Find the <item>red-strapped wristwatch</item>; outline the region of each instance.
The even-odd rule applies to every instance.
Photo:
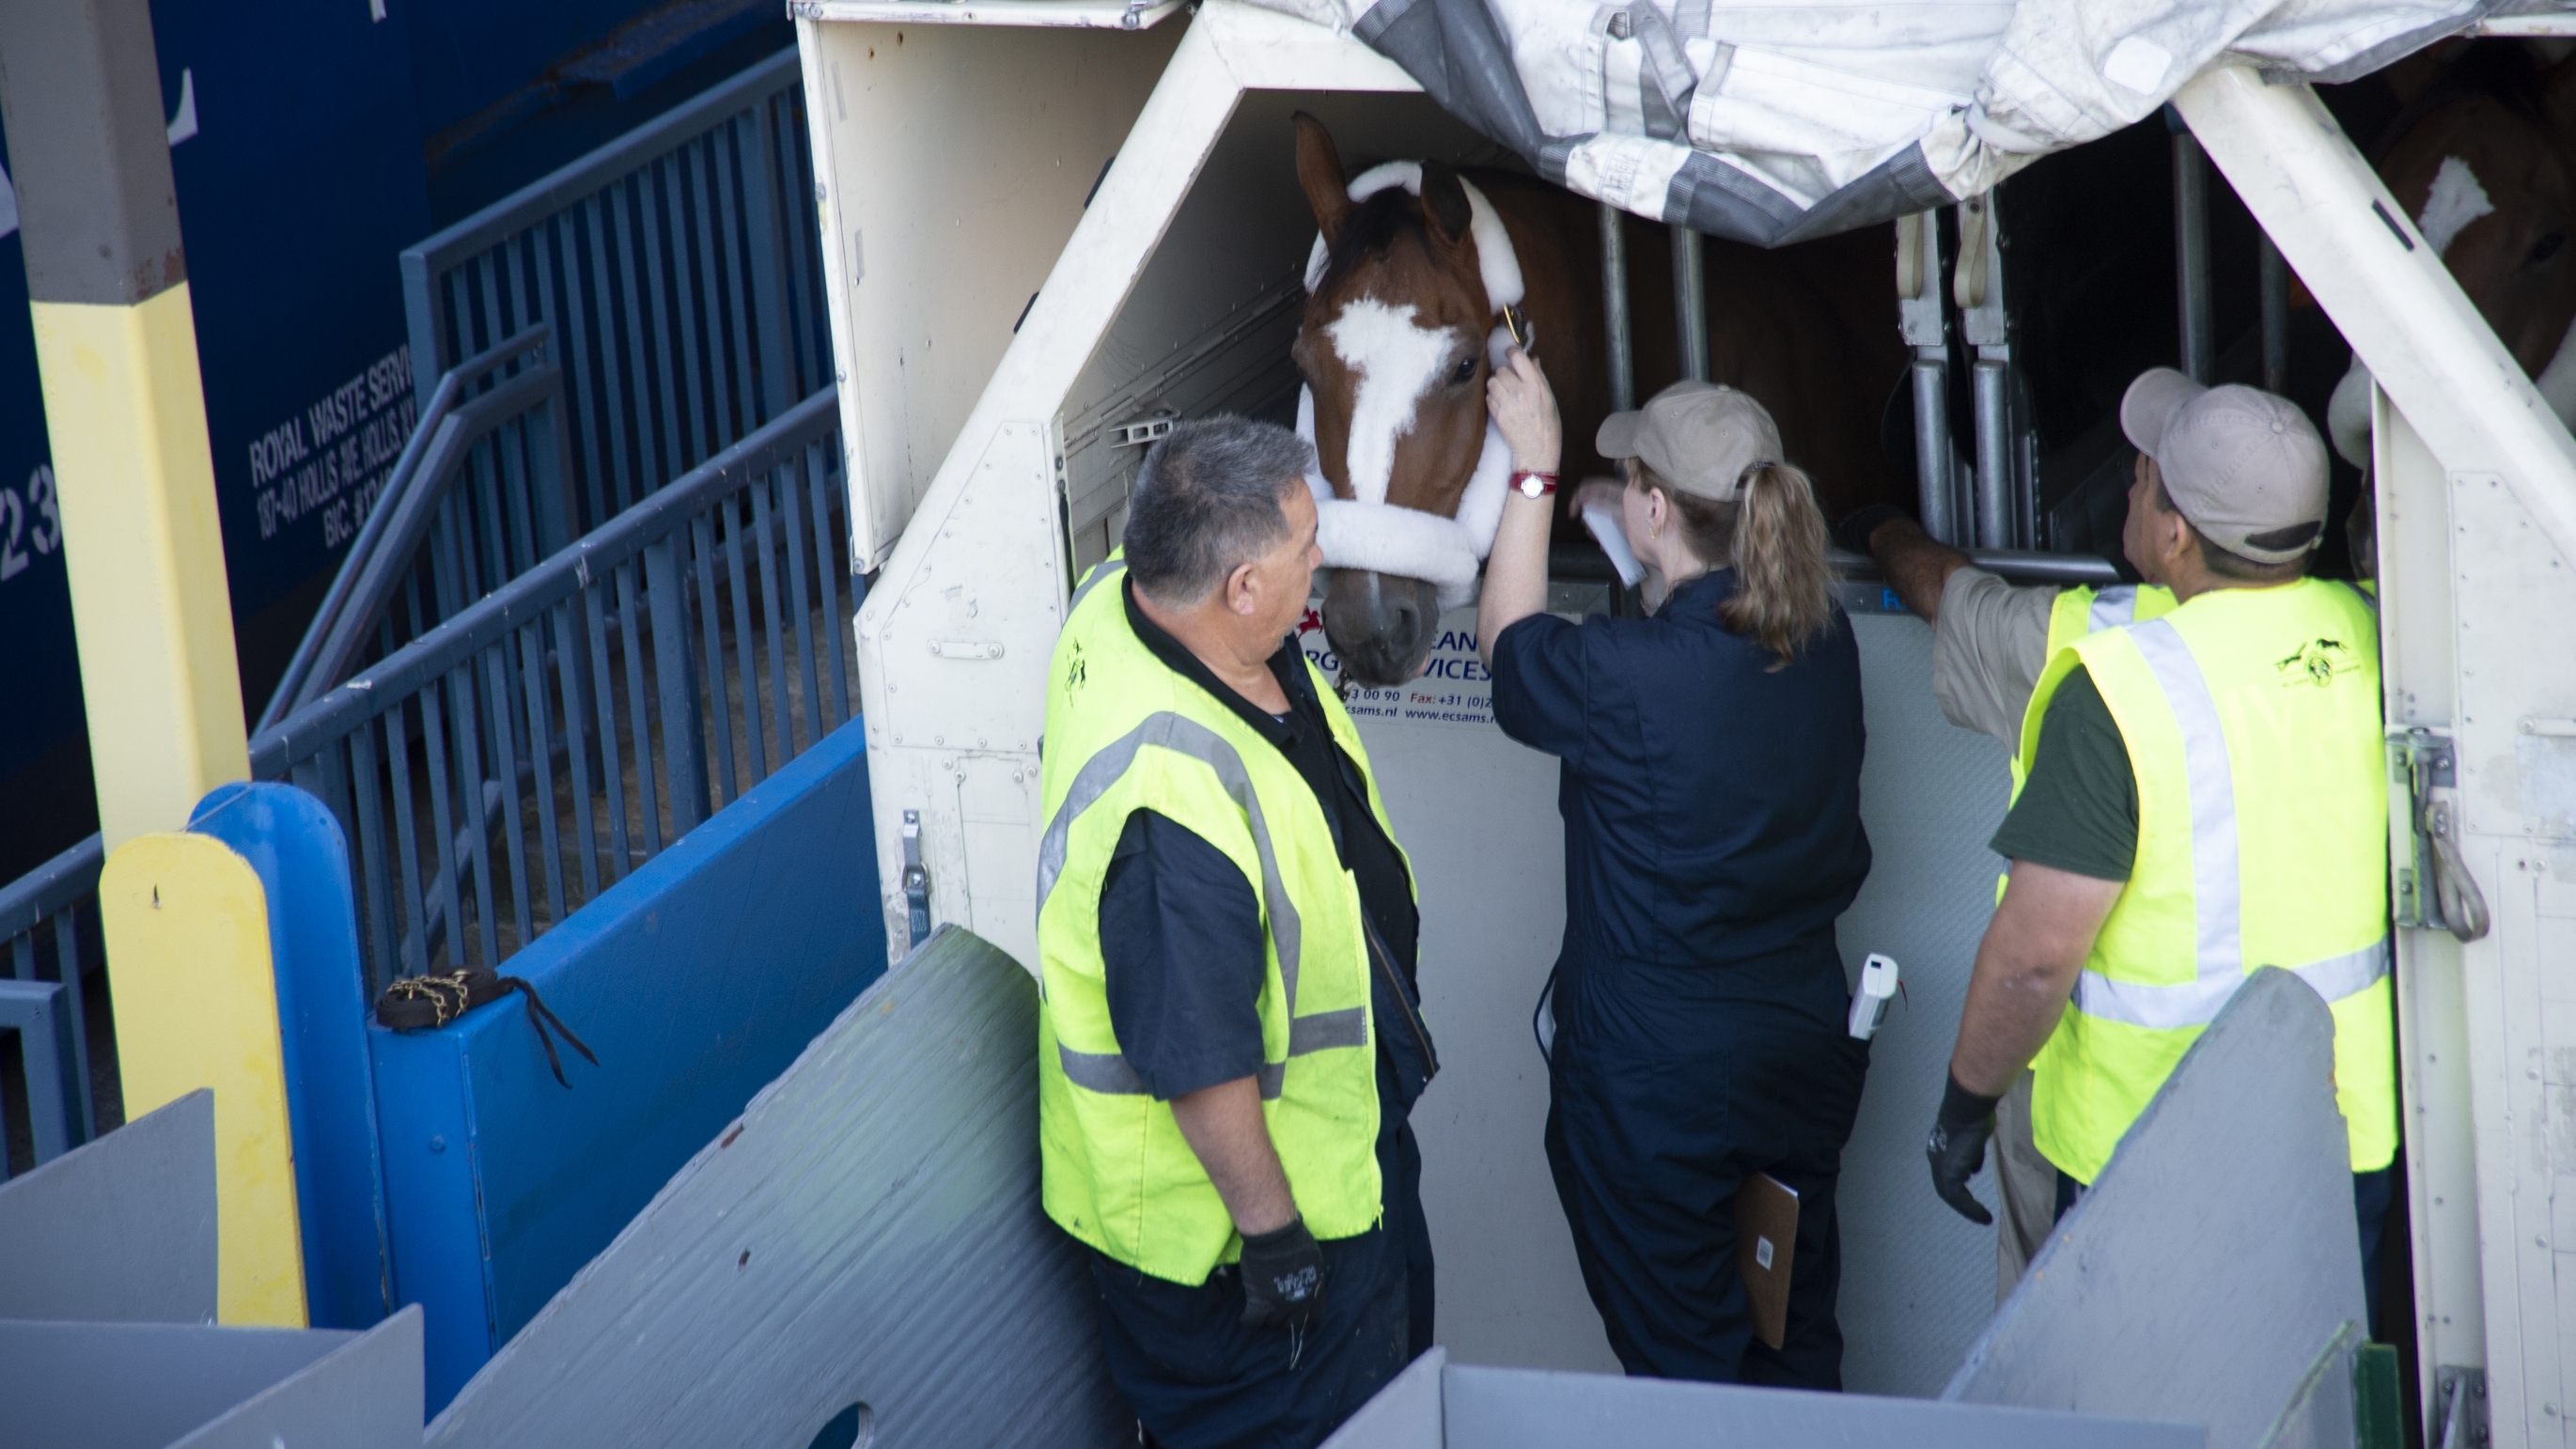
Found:
[[[1510,475],[1508,486],[1525,497],[1535,500],[1550,496],[1557,490],[1558,480],[1556,473],[1530,470],[1519,470]]]

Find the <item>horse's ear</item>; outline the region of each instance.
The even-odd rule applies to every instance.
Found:
[[[1472,220],[1472,209],[1460,177],[1451,167],[1437,160],[1426,159],[1422,163],[1420,197],[1426,217],[1443,240],[1455,244],[1468,237]]]
[[[1293,115],[1296,172],[1328,247],[1333,242],[1354,206],[1349,196],[1348,183],[1336,145],[1322,122],[1301,110]]]

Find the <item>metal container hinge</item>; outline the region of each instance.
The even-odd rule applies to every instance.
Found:
[[[2431,1423],[2433,1449],[2482,1449],[2490,1443],[2486,1381],[2482,1368],[2448,1365],[2437,1368]]]
[[[903,811],[903,825],[901,835],[904,865],[900,882],[908,909],[909,946],[917,947],[929,938],[932,928],[929,906],[930,877],[922,862],[920,812],[914,808]]]
[[[2486,936],[2491,921],[2483,894],[2470,874],[2458,845],[2459,825],[2452,793],[2457,782],[2453,741],[2420,726],[2390,735],[2393,771],[2401,771],[2408,788],[2412,861],[2396,869],[2395,921],[2402,927],[2448,931],[2464,944]]]

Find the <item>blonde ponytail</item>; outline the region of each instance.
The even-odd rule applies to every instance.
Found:
[[[1719,610],[1726,627],[1776,654],[1773,672],[1792,664],[1803,647],[1825,632],[1831,623],[1832,607],[1826,550],[1829,534],[1807,473],[1781,462],[1758,462],[1743,477],[1731,553],[1737,576],[1735,590]]]

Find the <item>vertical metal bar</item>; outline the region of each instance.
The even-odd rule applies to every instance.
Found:
[[[674,839],[695,827],[707,813],[706,766],[698,687],[687,618],[686,579],[677,551],[682,533],[677,530],[643,549],[663,752]]]
[[[793,402],[790,352],[792,348],[788,246],[802,208],[785,208],[772,174],[776,121],[773,103],[766,97],[752,108],[747,138],[737,131],[735,141],[748,139],[755,154],[740,163],[747,270],[755,337],[753,355],[760,371],[758,396],[763,421],[778,415]]]
[[[808,737],[807,749],[820,740],[823,734],[813,628],[804,501],[792,464],[773,470],[785,525],[782,549],[787,564],[789,612],[793,625]]]
[[[493,787],[483,767],[478,686],[472,658],[455,664],[448,677],[454,682],[448,696],[448,712],[456,733],[461,806],[466,822],[467,857],[473,871],[479,937],[484,952],[483,965],[496,967],[501,959],[498,940],[498,906],[492,883],[486,799]],[[461,937],[454,959],[463,961]],[[461,921],[451,921],[451,930],[462,931]]]
[[[640,174],[618,182],[611,213],[619,262],[629,389],[634,406],[633,425],[636,439],[631,493],[620,509],[650,494],[664,475],[670,456],[665,446],[665,417],[649,403],[656,384],[655,330],[651,324],[642,241],[637,236],[638,192],[644,183]]]
[[[1703,241],[1701,234],[1685,225],[1671,226],[1677,351],[1684,379],[1703,381],[1710,380],[1710,357],[1707,325]]]
[[[2012,546],[2013,511],[2011,442],[2009,434],[2008,364],[2001,359],[1980,357],[1973,369],[1972,384],[1977,425],[1977,540],[1980,547],[2003,548]]]
[[[710,453],[729,445],[756,426],[755,410],[744,395],[753,368],[739,321],[738,289],[726,260],[731,253],[722,227],[727,187],[719,127],[686,148],[696,161],[692,173],[696,204],[692,208],[698,324],[704,341],[715,420]]]
[[[685,473],[693,460],[688,415],[681,392],[680,367],[673,331],[671,292],[662,243],[663,208],[660,203],[659,165],[638,175],[640,213],[636,241],[644,282],[644,313],[649,329],[646,353],[663,447],[661,466],[649,479],[653,492]]]
[[[2195,381],[2207,384],[2213,381],[2215,354],[2207,216],[2207,163],[2199,141],[2187,131],[2179,131],[2171,137],[2176,224],[2178,295],[2182,369]]]
[[[784,604],[773,539],[772,477],[765,474],[752,478],[749,491],[753,507],[753,537],[759,561],[760,628],[767,635],[770,682],[769,705],[777,733],[778,761],[783,764],[799,753],[794,738],[792,703],[789,698],[789,677],[786,666]]]
[[[11,978],[19,980],[33,980],[36,961],[32,930],[13,936],[11,942]]]
[[[559,428],[568,456],[567,495],[588,502],[588,515],[573,523],[573,537],[609,520],[607,481],[603,477],[607,447],[607,424],[602,415],[603,399],[594,392],[599,384],[597,354],[602,339],[594,334],[590,289],[596,283],[587,266],[591,249],[585,244],[594,228],[595,200],[585,200],[564,212],[562,263],[565,274],[560,304],[565,331],[552,340],[551,352],[564,373],[564,389],[570,405]]]
[[[97,1134],[87,1036],[84,985],[78,947],[76,903],[64,907],[52,916],[58,972],[63,989],[62,1004],[68,1014],[71,1088],[70,1123],[76,1143],[92,1140]]]
[[[2263,390],[2277,394],[2285,393],[2287,385],[2288,270],[2282,255],[2267,233],[2260,234],[2258,258]]]
[[[738,495],[728,495],[716,505],[723,522],[737,673],[743,710],[748,776],[745,787],[756,786],[768,773],[764,718],[757,678],[758,635],[748,595],[749,585],[741,543],[743,526],[737,504]]]
[[[451,726],[441,702],[444,691],[438,678],[425,683],[419,695],[423,717],[423,742],[430,774],[432,827],[431,882],[440,894],[423,913],[422,943],[424,960],[435,961],[439,934],[448,941],[450,967],[462,967],[467,962],[463,932],[460,891],[454,864],[454,819],[450,804],[450,774],[444,737]]]
[[[579,661],[587,657],[584,635],[578,624],[585,618],[592,587],[586,585],[556,607],[554,611],[556,646],[555,663],[564,706],[565,730],[584,902],[596,898],[600,891],[598,864],[598,836],[593,815],[589,770],[591,750],[587,720],[588,708]],[[573,906],[565,901],[564,913],[568,915]]]
[[[696,254],[696,229],[691,225],[695,209],[697,143],[691,142],[672,151],[664,177],[662,214],[671,324],[675,335],[682,416],[692,425],[683,432],[689,439],[682,467],[664,480],[666,484],[722,447],[718,420],[711,416],[702,321],[705,308],[701,260]]]
[[[638,598],[638,564],[632,561],[613,567],[631,723],[629,727],[644,854],[648,860],[662,848],[663,843],[653,751],[642,636],[647,626]]]
[[[541,613],[514,633],[520,661],[520,694],[525,703],[533,790],[538,810],[539,844],[544,856],[550,922],[559,923],[570,909],[565,895],[552,746],[555,735],[545,679],[547,616]],[[533,889],[533,881],[522,883]]]
[[[605,510],[593,526],[625,508],[631,500],[636,463],[630,452],[634,425],[629,408],[630,351],[625,342],[627,308],[620,305],[623,291],[614,250],[614,188],[609,188],[587,203],[593,284],[600,289],[594,332],[598,350],[598,395],[606,413],[600,422],[605,444],[596,458]]]
[[[727,695],[718,593],[714,571],[714,532],[709,514],[702,512],[690,520],[690,552],[697,589],[696,594],[706,700],[706,722],[720,795],[712,801],[712,808],[719,808],[740,796],[734,759],[730,704]]]
[[[404,944],[404,957],[399,966],[387,968],[401,975],[425,974],[430,958],[426,881],[419,869],[416,811],[406,711],[410,706],[398,700],[385,716],[396,826],[395,837],[401,871],[401,888],[396,898],[408,918],[388,926]],[[435,722],[424,702],[421,707],[424,720]]]
[[[632,866],[622,759],[617,739],[617,721],[607,629],[608,594],[615,581],[611,578],[596,580],[583,591],[594,687],[604,790],[608,817],[612,868],[605,879],[612,885],[630,872]]]
[[[1955,545],[1965,542],[1956,507],[1954,469],[1954,445],[1949,424],[1947,368],[1946,358],[1919,356],[1911,366],[1918,479],[1918,503],[1925,531],[1937,540]]]
[[[526,857],[519,788],[513,677],[508,654],[517,631],[509,631],[475,658],[485,665],[484,688],[491,701],[490,713],[499,716],[493,734],[493,748],[498,757],[486,793],[495,784],[500,792],[500,825],[504,834],[506,867],[519,949],[534,937],[531,901],[531,874]],[[483,902],[486,916],[498,916],[497,903],[487,894]],[[488,827],[476,839],[488,838]]]
[[[849,718],[850,710],[842,652],[851,630],[855,608],[845,613],[840,606],[840,569],[835,542],[838,533],[831,504],[832,495],[822,462],[821,448],[810,446],[803,450],[798,464],[806,481],[815,522],[813,535],[823,623],[826,636],[829,688],[825,696],[826,727],[837,728]]]
[[[1636,408],[1633,335],[1629,280],[1629,260],[1624,211],[1607,201],[1597,203],[1604,296],[1604,312],[1612,410],[1620,413]]]
[[[388,884],[387,838],[384,819],[383,785],[375,737],[377,721],[364,721],[350,736],[359,831],[353,841],[360,880],[358,893],[366,913],[365,991],[370,1001],[385,989],[396,967]]]

